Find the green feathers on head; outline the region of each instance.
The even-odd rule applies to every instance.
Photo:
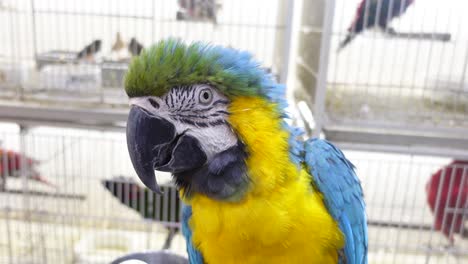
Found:
[[[202,83],[208,83],[216,87],[228,96],[247,95],[245,96],[266,95],[262,88],[265,83],[266,73],[252,57],[250,53],[219,46],[214,46],[198,42],[188,45],[173,39],[168,39],[160,42],[145,50],[132,60],[125,78],[125,90],[129,97],[148,96],[161,96],[173,87]]]

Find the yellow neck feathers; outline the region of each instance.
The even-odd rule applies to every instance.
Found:
[[[274,105],[260,98],[250,97],[237,97],[230,104],[230,124],[245,144],[248,154],[247,165],[249,177],[252,182],[246,196],[240,202],[226,202],[213,200],[203,195],[195,194],[188,202],[192,207],[192,217],[189,223],[193,231],[193,241],[204,257],[207,263],[337,263],[337,251],[344,244],[339,229],[325,208],[319,194],[313,192],[307,172],[298,168],[290,161],[288,146],[288,133],[283,130],[280,117]]]
[[[270,195],[273,190],[278,191],[277,188],[283,186],[284,182],[288,180],[288,177],[294,177],[295,166],[290,162],[288,146],[288,133],[282,129],[281,119],[275,105],[271,104],[260,98],[246,97],[240,97],[233,101],[230,106],[229,111],[231,114],[229,121],[231,125],[246,145],[248,155],[247,166],[249,169],[249,176],[253,183],[251,194],[256,196],[261,195]]]

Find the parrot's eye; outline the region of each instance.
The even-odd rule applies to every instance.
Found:
[[[201,90],[199,94],[199,102],[204,105],[206,105],[210,104],[213,99],[213,95],[211,90],[207,88],[202,90]]]

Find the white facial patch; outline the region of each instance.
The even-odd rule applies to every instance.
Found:
[[[192,136],[198,140],[209,160],[216,154],[223,151],[237,144],[238,140],[234,132],[229,125],[227,120],[228,116],[227,107],[228,109],[229,100],[214,88],[205,84],[192,85],[194,86],[178,87],[172,88],[168,93],[160,97],[147,96],[130,99],[130,105],[136,105],[144,109],[151,114],[161,117],[171,122],[175,126],[177,134],[185,133]]]

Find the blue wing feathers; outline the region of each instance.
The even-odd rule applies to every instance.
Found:
[[[192,210],[191,206],[188,206],[184,205],[182,211],[182,233],[185,238],[186,242],[187,251],[189,259],[189,263],[192,264],[203,264],[203,258],[200,252],[197,250],[193,244],[192,239],[192,232],[189,225],[189,221],[192,214]]]
[[[346,241],[347,245],[345,248],[345,256],[353,256],[355,251],[355,245],[356,241],[355,241],[353,236],[348,236],[350,237],[346,237]],[[342,227],[343,233],[346,234],[351,234],[353,233],[352,228],[352,226],[347,216],[345,214],[341,219],[340,227]]]
[[[344,155],[340,150],[330,143],[324,140],[316,139],[310,139],[305,142],[304,149],[305,154],[304,161],[308,167],[312,176],[315,185],[323,195],[326,206],[333,218],[338,222],[339,226],[345,237],[344,255],[346,259],[340,259],[340,263],[357,264],[367,264],[367,222],[365,212],[365,206],[363,198],[363,192],[359,180],[354,171],[354,165],[346,159]]]

